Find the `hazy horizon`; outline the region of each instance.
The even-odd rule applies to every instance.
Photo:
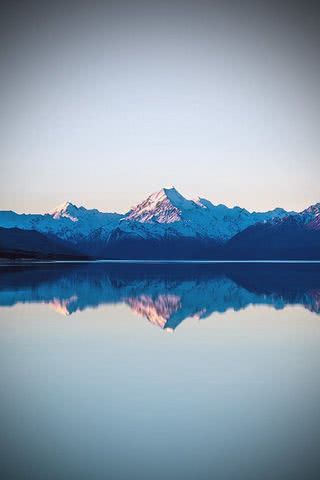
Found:
[[[112,212],[122,214],[124,214],[147,198],[152,194],[164,188],[167,189],[174,188],[188,200],[197,200],[198,197],[204,198],[200,191],[198,195],[192,196],[188,195],[175,186],[171,185],[162,187],[152,192],[146,192],[144,197],[141,197],[136,203],[132,203],[124,210],[120,211],[119,209],[111,210],[107,208],[103,209],[100,209],[96,206],[90,204],[90,206],[82,202],[76,202],[69,198],[65,199],[61,202],[53,206],[47,210],[41,209],[38,211],[28,211],[28,209],[22,210],[14,210],[18,213],[28,213],[39,214],[50,213],[56,209],[62,208],[63,204],[70,203],[78,207],[83,207],[87,209],[97,209],[102,212]],[[281,205],[277,205],[270,208],[266,208],[265,210],[260,210],[244,206],[238,203],[236,204],[231,204],[227,202],[224,203],[220,202],[215,202],[213,198],[205,198],[210,201],[215,205],[223,204],[230,208],[237,207],[244,208],[250,212],[258,211],[268,211],[278,207],[285,208]],[[301,211],[310,206],[311,205],[307,205],[300,210],[296,210],[297,212]],[[293,211],[295,210],[287,208],[286,211]],[[0,209],[0,210],[13,210],[11,209]],[[318,201],[313,203],[319,203]]]

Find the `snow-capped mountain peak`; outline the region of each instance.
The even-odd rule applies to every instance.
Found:
[[[62,217],[67,218],[74,222],[78,221],[78,216],[77,216],[79,209],[77,206],[68,201],[57,206],[54,210],[50,212],[50,214],[55,220],[62,218]]]
[[[181,220],[183,211],[197,206],[194,202],[185,198],[173,187],[171,188],[163,188],[147,197],[148,198],[131,209],[126,218],[129,220],[133,220],[141,222],[173,223]]]
[[[194,237],[210,238],[220,241],[226,241],[234,235],[242,230],[255,223],[267,221],[276,217],[283,217],[291,213],[280,209],[268,212],[251,212],[241,207],[237,207],[230,208],[223,204],[215,205],[210,201],[202,197],[198,197],[194,200],[187,199],[182,195],[173,187],[169,188],[163,188],[147,197],[145,200],[130,210],[123,220],[121,228],[126,230],[126,233],[134,230],[136,235],[138,229],[141,235],[141,229],[138,224],[145,224],[146,229],[150,230],[149,227],[153,226],[153,233],[158,234],[158,228],[161,228],[162,235],[166,236],[170,235],[196,238]]]
[[[316,230],[320,230],[320,202],[309,207],[301,212],[300,216],[305,224],[307,224],[310,229]]]
[[[308,213],[316,216],[320,215],[320,202],[310,206],[304,210],[303,211],[302,213]]]

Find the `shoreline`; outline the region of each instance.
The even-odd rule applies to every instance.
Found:
[[[0,260],[0,268],[6,266],[13,266],[47,264],[73,264],[77,263],[84,264],[155,264],[221,264],[320,264],[320,260],[280,260],[276,259],[272,260],[234,260],[230,259],[220,260],[180,260],[164,259],[160,260],[154,259],[155,260],[147,259],[109,259],[87,260],[74,260],[76,259],[68,260],[32,260],[28,259],[24,260],[20,259],[18,260]]]

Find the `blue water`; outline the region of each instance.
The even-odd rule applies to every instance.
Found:
[[[320,264],[162,264],[92,263],[53,264],[0,266],[0,345],[1,479],[177,479],[317,479],[320,471],[320,375]]]

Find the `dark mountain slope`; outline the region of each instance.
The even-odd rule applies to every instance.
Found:
[[[215,252],[220,247],[219,243],[212,239],[193,238],[181,237],[165,237],[160,239],[152,238],[148,238],[119,235],[116,229],[113,236],[111,235],[104,249],[100,251],[100,256],[104,258],[117,259],[161,259],[182,260],[186,259],[191,260],[210,258],[211,252]]]
[[[62,259],[85,258],[85,256],[76,248],[70,245],[66,242],[56,237],[43,234],[33,230],[24,230],[16,228],[0,228],[0,258],[31,258],[38,259],[42,258],[55,259]]]
[[[298,260],[315,260],[320,259],[320,231],[315,229],[310,228],[310,225],[303,223],[298,216],[292,216],[280,221],[261,223],[251,226],[234,236],[226,245],[223,249],[223,257],[234,259],[276,259],[289,260],[293,259]]]

